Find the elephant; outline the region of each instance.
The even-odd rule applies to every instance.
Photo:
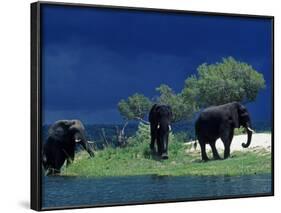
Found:
[[[62,166],[67,160],[67,166],[74,160],[76,144],[80,144],[87,151],[91,157],[94,157],[94,153],[91,149],[85,136],[85,128],[80,120],[57,120],[54,124],[50,126],[48,133],[47,139],[43,146],[42,162],[44,170],[46,171],[46,175],[50,175],[59,174]]]
[[[159,156],[163,159],[168,159],[168,143],[169,133],[171,130],[171,125],[170,125],[172,117],[172,110],[170,106],[166,105],[154,104],[151,109],[149,113],[149,117],[150,127],[151,139],[150,148],[154,154],[155,152],[155,139],[157,142],[157,152]]]
[[[247,132],[247,143],[242,143],[242,147],[246,148],[250,145],[252,137],[253,130],[249,113],[245,106],[244,106],[238,102],[233,102],[222,105],[209,107],[204,110],[199,114],[198,118],[195,123],[195,133],[200,145],[201,149],[201,156],[203,161],[209,160],[206,153],[205,144],[209,143],[211,147],[214,159],[221,159],[217,151],[215,144],[217,139],[220,138],[224,144],[224,160],[230,156],[230,148],[234,133],[234,128],[244,127]]]

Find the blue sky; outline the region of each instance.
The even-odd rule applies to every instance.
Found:
[[[120,10],[44,5],[42,9],[42,61],[43,83],[43,123],[51,123],[59,119],[80,119],[86,123],[118,123],[122,121],[117,109],[117,104],[121,98],[125,98],[137,92],[149,97],[157,96],[155,89],[163,82],[173,88],[176,92],[180,92],[187,77],[196,73],[196,68],[203,63],[214,63],[220,61],[222,57],[232,56],[236,59],[250,64],[257,70],[263,74],[266,82],[266,89],[260,92],[255,102],[247,105],[253,120],[271,120],[271,88],[272,84],[271,41],[271,20],[264,19],[212,16],[188,14],[181,14]]]

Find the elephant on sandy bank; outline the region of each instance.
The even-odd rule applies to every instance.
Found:
[[[75,148],[78,143],[88,152],[91,157],[94,157],[94,153],[91,149],[85,136],[85,128],[81,121],[77,120],[59,120],[54,123],[49,129],[47,139],[43,147],[42,163],[47,175],[58,174],[65,161],[67,161],[67,166],[74,160],[75,152]]]
[[[214,159],[221,159],[217,151],[215,144],[217,139],[221,138],[225,148],[224,153],[224,158],[228,158],[230,154],[230,147],[233,137],[234,133],[234,129],[243,126],[247,132],[248,138],[246,143],[242,143],[242,147],[246,148],[250,145],[253,131],[250,116],[246,107],[237,102],[232,102],[224,105],[214,106],[207,108],[201,112],[198,118],[195,123],[195,130],[196,136],[199,142],[201,149],[202,160],[206,161],[208,158],[206,153],[205,146],[208,143],[211,147]]]

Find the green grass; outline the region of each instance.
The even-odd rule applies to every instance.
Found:
[[[124,148],[107,148],[103,150],[95,152],[95,158],[89,158],[87,153],[81,152],[76,155],[75,160],[69,167],[63,167],[62,175],[96,177],[103,176],[119,176],[142,175],[167,175],[171,176],[192,175],[210,176],[215,175],[223,175],[227,176],[246,175],[271,172],[271,153],[264,149],[258,150],[253,150],[246,152],[232,152],[231,157],[225,160],[211,160],[207,162],[201,161],[200,152],[200,147],[197,152],[188,152],[189,146],[178,142],[173,142],[169,144],[169,160],[159,160],[151,156],[148,143],[142,142],[144,143],[136,143]],[[207,154],[212,158],[211,152]]]

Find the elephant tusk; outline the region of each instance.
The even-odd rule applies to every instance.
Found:
[[[172,129],[170,124],[169,127],[169,131],[173,130]]]
[[[247,130],[252,131],[250,132],[255,133],[255,131],[249,127],[247,127]]]
[[[96,143],[93,141],[87,141],[87,143],[92,144]]]
[[[81,142],[81,139],[75,139],[76,144],[77,143]]]

